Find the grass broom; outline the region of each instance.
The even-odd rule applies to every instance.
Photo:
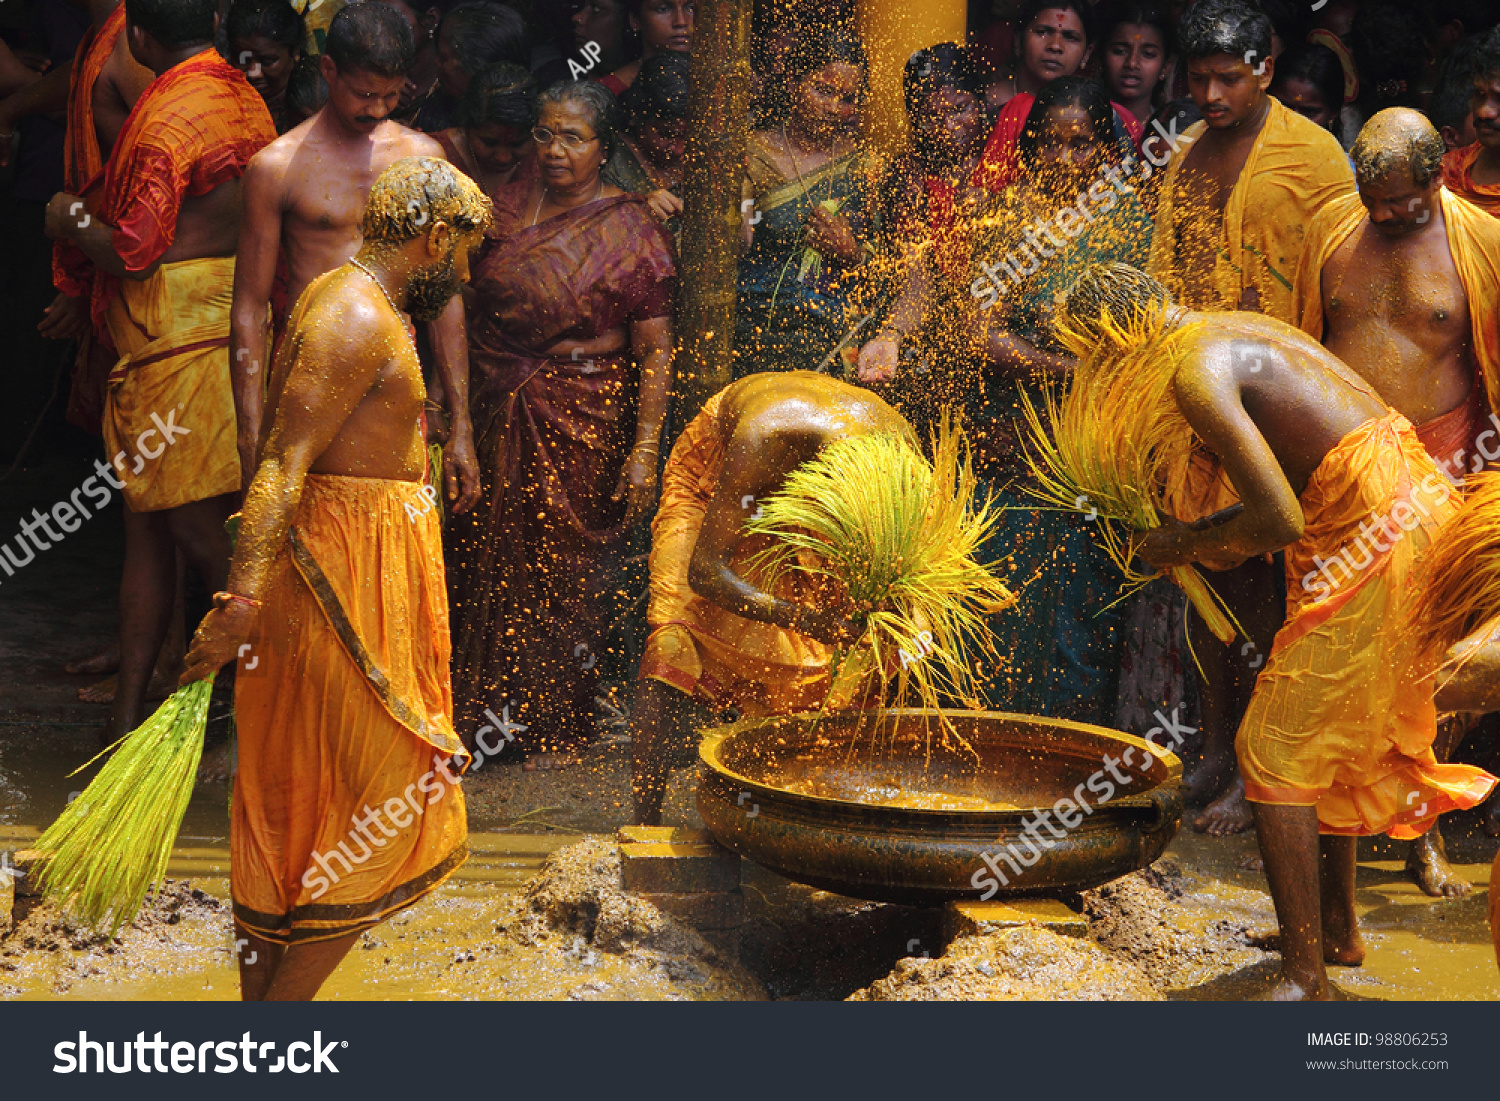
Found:
[[[40,884],[45,900],[71,913],[97,929],[109,919],[110,936],[136,916],[149,889],[159,889],[194,783],[202,752],[214,677],[210,676],[175,691],[142,725],[69,775],[76,775],[113,750],[97,777],[41,836],[33,848],[42,860]]]
[[[1413,609],[1414,626],[1441,659],[1456,644],[1488,624],[1500,624],[1500,473],[1486,472],[1465,477],[1462,506],[1443,528],[1440,536],[1425,553],[1421,568],[1421,582]]]
[[[1046,390],[1040,411],[1024,390],[1021,395],[1029,439],[1025,446],[1027,462],[1035,480],[1030,494],[1055,508],[1082,513],[1098,521],[1098,538],[1125,578],[1121,593],[1128,595],[1156,576],[1137,572],[1132,565],[1141,534],[1162,525],[1161,489],[1191,454],[1195,437],[1177,407],[1173,386],[1176,348],[1191,329],[1169,330],[1165,314],[1143,319],[1139,331],[1127,332],[1102,318],[1103,337],[1095,341],[1061,330],[1063,341],[1081,354],[1070,384],[1061,398]],[[1165,572],[1185,593],[1215,636],[1226,645],[1236,636],[1234,619],[1195,567],[1179,565]]]
[[[753,565],[765,565],[773,578],[787,569],[840,582],[863,617],[863,630],[849,653],[867,652],[867,664],[881,683],[881,698],[900,708],[914,703],[935,710],[948,700],[970,707],[979,706],[973,659],[994,654],[993,640],[984,616],[1015,601],[1013,595],[975,556],[999,517],[989,501],[976,502],[977,485],[964,435],[946,411],[933,441],[934,460],[930,463],[907,441],[894,434],[858,436],[835,442],[791,473],[781,490],[764,501],[758,517],[747,522],[746,531],[773,537],[771,547],[757,555]],[[835,675],[843,656],[835,655]]]

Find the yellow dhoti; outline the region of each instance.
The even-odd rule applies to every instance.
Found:
[[[1452,490],[1404,417],[1393,411],[1352,431],[1325,457],[1300,498],[1306,522],[1302,540],[1286,550],[1288,615],[1258,680],[1236,742],[1247,798],[1253,802],[1316,807],[1322,833],[1357,835],[1387,833],[1398,840],[1424,834],[1442,813],[1477,805],[1494,786],[1495,778],[1472,766],[1436,763],[1431,747],[1437,730],[1431,660],[1407,619],[1417,560],[1455,509]]]
[[[719,420],[720,395],[715,395],[686,428],[672,450],[663,475],[660,507],[652,526],[648,623],[651,629],[640,668],[640,677],[657,679],[715,707],[735,706],[745,716],[789,713],[821,707],[829,690],[829,647],[797,633],[737,616],[694,594],[688,583],[688,570],[702,521],[723,467],[726,450]],[[764,536],[747,540],[731,560],[731,568],[754,584],[763,583],[747,563],[768,545]],[[781,599],[796,600],[811,587],[788,574],[769,589]]]
[[[372,925],[438,887],[466,858],[466,815],[457,775],[468,759],[452,727],[449,629],[438,519],[420,483],[309,474],[288,542],[278,557],[263,601],[261,634],[240,662],[235,698],[239,761],[232,808],[231,885],[236,920],[257,935],[283,944],[332,939]]]
[[[130,508],[137,512],[159,511],[237,491],[240,485],[233,398],[230,383],[228,343],[234,257],[197,259],[162,265],[147,280],[122,280],[119,294],[108,306],[106,322],[120,359],[108,379],[103,420],[107,457],[125,483],[123,493]]]

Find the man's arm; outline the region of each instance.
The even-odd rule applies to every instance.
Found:
[[[10,148],[9,139],[18,121],[29,116],[57,114],[66,111],[72,60],[70,59],[0,100],[0,168],[8,165]]]
[[[49,201],[45,214],[46,234],[53,239],[70,241],[79,247],[97,268],[120,279],[145,281],[160,267],[160,259],[138,271],[129,270],[115,249],[114,236],[118,227],[107,224],[94,216],[87,200],[61,191]]]
[[[1493,624],[1487,624],[1450,648],[1435,677],[1437,707],[1439,711],[1461,711],[1484,712],[1500,710],[1500,633]]]
[[[469,370],[468,347],[462,295],[455,295],[439,318],[428,325],[428,334],[442,388],[449,429],[444,448],[443,477],[446,494],[455,515],[466,512],[477,502],[480,492],[478,464],[475,456],[468,404]]]
[[[230,371],[237,426],[236,436],[243,481],[247,488],[254,474],[262,420],[264,383],[270,364],[271,345],[270,302],[281,238],[283,181],[279,162],[270,160],[263,151],[251,160],[242,179],[242,221],[236,258],[230,328]]]
[[[1203,443],[1219,458],[1244,507],[1243,511],[1222,523],[1199,531],[1182,526],[1160,529],[1148,535],[1141,548],[1142,558],[1158,567],[1247,558],[1287,546],[1301,538],[1305,521],[1299,501],[1268,442],[1244,408],[1240,387],[1230,364],[1204,360],[1200,351],[1179,369],[1174,388],[1180,409]]]
[[[845,643],[858,636],[858,625],[841,611],[816,609],[777,598],[751,584],[733,570],[729,564],[741,541],[743,524],[756,508],[756,495],[770,492],[803,458],[784,438],[765,439],[758,433],[747,433],[731,442],[723,470],[707,509],[689,565],[689,584],[696,594],[737,615],[801,633],[830,644]]]
[[[246,495],[236,547],[226,591],[256,602],[264,598],[272,565],[285,541],[311,466],[335,439],[350,414],[369,391],[388,355],[380,338],[392,324],[382,306],[351,294],[304,331],[300,353],[286,380],[266,442],[264,457]],[[199,626],[181,683],[202,679],[235,657],[256,623],[258,608],[234,602],[212,609]]]

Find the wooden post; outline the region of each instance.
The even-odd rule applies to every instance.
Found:
[[[682,427],[698,412],[705,400],[730,382],[735,313],[741,185],[745,172],[749,109],[751,0],[698,0],[691,67],[691,127],[684,165],[684,206],[679,263],[680,292],[676,316],[677,426]]]
[[[903,147],[907,135],[902,85],[902,75],[906,61],[915,50],[946,41],[964,44],[966,36],[967,0],[927,0],[914,4],[907,0],[858,0],[857,11],[859,33],[870,61],[870,99],[866,121],[866,134],[880,150],[893,155]]]

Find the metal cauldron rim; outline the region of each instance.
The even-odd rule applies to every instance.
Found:
[[[818,716],[817,711],[740,719],[734,723],[702,729],[698,755],[705,768],[753,793],[759,791],[775,799],[824,809],[870,807],[899,819],[910,817],[916,820],[960,819],[975,824],[990,820],[1001,822],[1020,819],[1035,812],[1036,807],[1021,807],[1011,811],[975,811],[895,806],[795,792],[749,777],[730,768],[720,759],[720,748],[732,738],[758,728],[788,723],[799,725]],[[1134,746],[1147,751],[1167,768],[1167,776],[1141,793],[1110,800],[1115,809],[1136,808],[1154,809],[1156,804],[1149,793],[1181,783],[1182,763],[1175,754],[1133,734],[1092,724],[1022,713],[943,708],[942,714],[955,719],[972,718],[1012,720],[1032,726],[1048,726],[1093,733],[1118,744]],[[899,720],[906,717],[931,716],[931,711],[910,708],[886,710],[881,718]],[[855,713],[848,711],[822,713],[825,719],[838,719]]]

